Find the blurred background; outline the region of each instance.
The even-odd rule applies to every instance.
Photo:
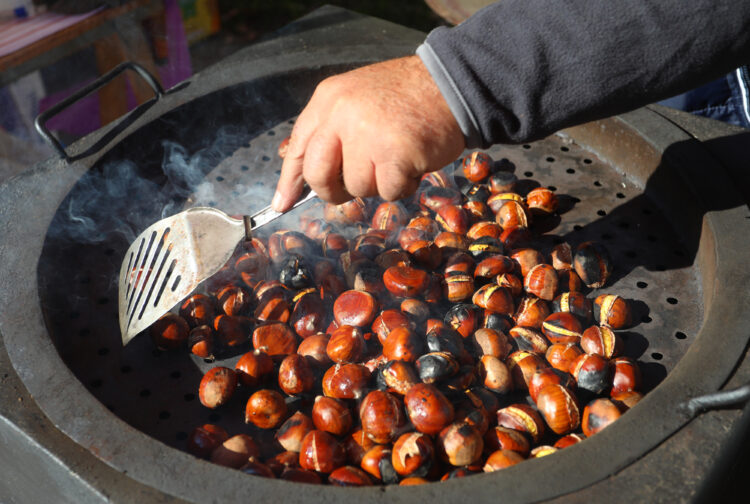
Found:
[[[163,86],[169,88],[238,50],[272,35],[275,30],[325,4],[333,4],[427,32],[436,26],[447,23],[422,0],[397,1],[389,0],[153,0],[0,0],[0,182],[55,154],[34,131],[33,120],[37,115],[124,61],[135,61],[159,77]],[[48,126],[65,145],[110,122],[152,96],[151,90],[129,71],[99,91],[78,102],[49,121]]]

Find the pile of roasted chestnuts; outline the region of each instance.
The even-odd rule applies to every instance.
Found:
[[[613,264],[601,243],[558,243],[548,251],[537,245],[533,222],[558,212],[559,197],[549,188],[522,189],[513,173],[481,151],[463,157],[455,175],[443,171],[426,175],[414,197],[398,202],[367,201],[357,198],[338,206],[321,204],[300,218],[300,231],[282,230],[243,243],[230,262],[203,287],[149,328],[154,343],[163,350],[187,349],[203,360],[241,355],[233,368],[218,365],[206,373],[198,385],[200,402],[207,408],[220,408],[231,400],[245,403],[245,422],[254,426],[246,432],[229,432],[213,423],[196,427],[186,441],[189,453],[254,475],[333,485],[416,484],[499,470],[529,458],[549,455],[604,429],[641,398],[641,375],[636,361],[624,355],[619,329],[630,326],[630,302],[615,294],[585,295],[606,286]],[[250,434],[260,429],[272,433],[264,442]]]

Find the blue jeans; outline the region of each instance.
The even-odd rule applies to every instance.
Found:
[[[712,82],[684,93],[659,102],[664,105],[746,128],[750,128],[750,68],[743,66],[734,71]]]

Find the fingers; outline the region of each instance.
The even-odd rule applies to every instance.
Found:
[[[344,186],[342,175],[342,159],[341,142],[337,134],[322,127],[310,140],[306,148],[303,164],[303,176],[311,188],[323,199],[332,203],[339,204],[351,199],[352,197]]]
[[[305,151],[311,135],[314,131],[313,121],[306,120],[303,111],[295,124],[284,160],[274,196],[271,205],[275,211],[283,212],[292,207],[302,193],[304,181],[303,176],[303,163],[305,155]]]
[[[420,182],[420,176],[414,167],[400,163],[392,162],[382,164],[378,166],[375,172],[375,176],[377,187],[377,191],[384,200],[393,201],[404,198],[416,192]]]

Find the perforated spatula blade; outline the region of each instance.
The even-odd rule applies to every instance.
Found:
[[[219,271],[229,259],[240,240],[250,237],[252,231],[282,215],[268,207],[253,215],[237,220],[214,208],[196,207],[161,220],[150,226],[137,237],[127,250],[121,266],[119,280],[119,319],[123,345],[166,313],[189,294],[203,281]],[[295,208],[316,196],[314,192],[308,191],[291,209]]]

